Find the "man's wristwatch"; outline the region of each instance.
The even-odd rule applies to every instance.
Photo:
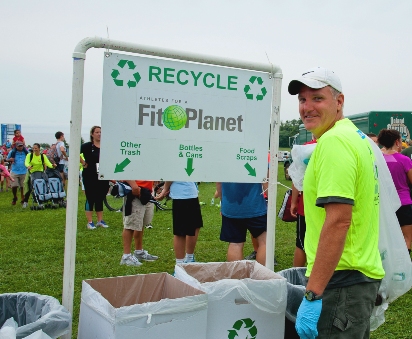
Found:
[[[317,295],[312,291],[308,290],[306,291],[304,297],[305,295],[306,300],[311,301],[320,300],[322,299],[322,295]]]

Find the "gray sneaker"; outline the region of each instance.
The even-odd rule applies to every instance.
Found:
[[[257,251],[256,253],[256,251],[252,251],[251,254],[250,254],[243,259],[248,260],[255,260],[256,258]]]
[[[22,207],[23,208],[27,208],[28,207],[28,203],[27,202],[23,202]]]
[[[137,266],[137,267],[142,265],[142,264],[135,256],[131,254],[124,258],[123,255],[121,259],[120,265]]]
[[[143,253],[136,253],[136,250],[133,254],[137,259],[147,261],[154,261],[158,260],[158,256],[152,255],[147,252],[149,251],[143,250]]]

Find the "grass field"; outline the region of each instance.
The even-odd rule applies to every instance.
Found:
[[[33,292],[53,296],[61,301],[62,289],[65,225],[65,209],[54,210],[34,211],[22,209],[20,205],[11,206],[12,193],[2,192],[0,196],[0,293],[23,292]],[[174,258],[172,242],[172,223],[170,211],[159,211],[154,214],[153,229],[145,229],[144,248],[161,258],[157,262],[145,263],[139,268],[119,265],[122,252],[122,214],[105,210],[104,218],[111,228],[105,229],[87,230],[83,208],[85,199],[83,193],[79,190],[79,207],[77,237],[76,266],[73,324],[73,338],[77,337],[77,326],[78,322],[82,279],[162,272],[172,273],[174,268]],[[207,203],[202,208],[204,227],[200,233],[196,251],[196,260],[205,262],[212,261],[225,261],[227,245],[219,240],[220,222],[219,207],[209,205],[215,189],[214,183],[201,183],[199,192],[200,201]],[[370,336],[375,339],[387,339],[412,338],[412,331],[410,327],[412,295],[411,291],[391,304],[386,314],[386,322]],[[283,223],[277,218],[275,253],[278,264],[275,268],[276,271],[291,267],[295,241],[295,223]],[[279,205],[286,189],[278,184],[278,197],[277,201]],[[290,182],[283,179],[283,168],[279,165],[279,181],[284,184],[290,186]],[[251,252],[252,246],[248,238],[244,253],[246,255]]]

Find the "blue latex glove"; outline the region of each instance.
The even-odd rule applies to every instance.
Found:
[[[302,302],[298,310],[297,315],[295,327],[298,334],[302,339],[313,339],[318,336],[317,325],[321,313],[322,307],[322,300],[309,301],[304,297]]]

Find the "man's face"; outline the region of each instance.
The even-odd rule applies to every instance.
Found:
[[[320,89],[313,89],[303,85],[298,95],[299,105],[299,111],[301,119],[306,129],[312,133],[317,139],[334,126],[335,122],[343,118],[342,109],[344,98],[343,94],[339,94],[337,98],[334,100],[331,90],[328,86]]]
[[[62,141],[66,140],[65,139],[65,138],[64,134],[63,134],[60,139]]]

